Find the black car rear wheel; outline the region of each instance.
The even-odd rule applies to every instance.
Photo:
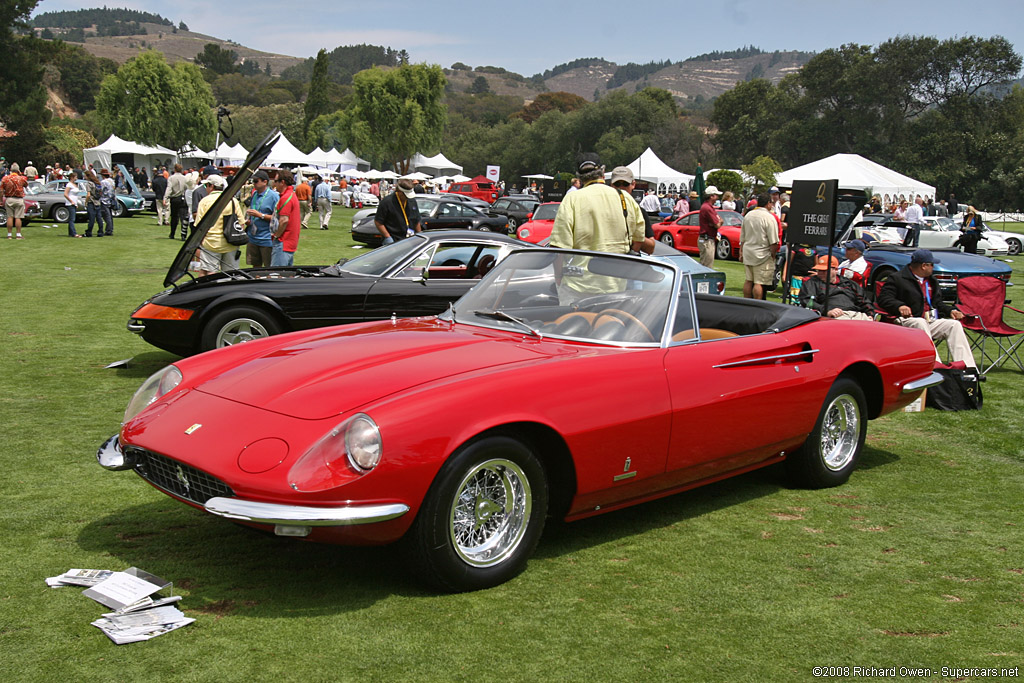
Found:
[[[235,306],[216,313],[204,326],[201,338],[201,351],[205,351],[246,342],[278,334],[283,330],[278,322],[267,312],[251,306]]]
[[[548,489],[546,472],[535,454],[521,442],[505,436],[492,436],[469,444],[456,452],[443,466],[430,488],[409,534],[408,542],[418,571],[433,584],[447,591],[477,590],[497,585],[511,579],[523,570],[540,537],[547,513]]]
[[[507,224],[507,228],[509,233],[513,233],[518,226],[518,222],[516,218],[509,216]]]

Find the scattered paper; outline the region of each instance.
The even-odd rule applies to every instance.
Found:
[[[106,369],[128,367],[130,362],[134,358],[130,358],[122,360],[115,361],[103,367]]]
[[[46,579],[47,585],[51,587],[61,587],[70,585],[81,586],[93,586],[109,578],[114,572],[110,570],[82,569],[77,569],[73,568],[62,574],[54,577],[50,577]]]
[[[83,594],[112,609],[121,609],[137,602],[150,595],[159,591],[169,583],[160,578],[137,569],[131,567],[134,571],[115,572],[106,579],[83,592]]]
[[[100,629],[116,644],[145,641],[195,622],[172,604],[181,600],[181,596],[173,595],[162,596],[156,595],[160,590],[173,593],[173,583],[137,568],[132,567],[122,572],[110,570],[86,569],[71,569],[57,576],[46,578],[46,584],[51,587],[74,586],[91,586],[82,593],[115,610],[102,614],[102,618],[90,623]]]

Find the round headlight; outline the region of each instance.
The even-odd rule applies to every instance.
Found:
[[[158,399],[176,387],[182,381],[182,374],[176,366],[170,365],[150,376],[136,392],[125,410],[123,423],[126,423]]]
[[[381,437],[379,429],[370,417],[364,414],[354,416],[345,433],[345,447],[350,461],[359,471],[367,471],[373,469],[379,463],[382,451]]]

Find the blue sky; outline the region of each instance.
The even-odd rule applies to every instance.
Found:
[[[35,12],[107,6],[125,7],[158,13],[176,22],[184,20],[192,31],[236,41],[250,48],[302,57],[314,56],[320,48],[332,49],[340,45],[367,43],[407,49],[413,62],[436,63],[446,67],[459,60],[471,66],[494,65],[528,76],[580,57],[601,57],[619,63],[664,60],[678,61],[703,53],[753,45],[765,50],[819,51],[849,42],[874,45],[898,35],[928,35],[942,39],[966,35],[1004,36],[1024,55],[1024,4],[1019,0],[991,0],[979,6],[952,0],[866,0],[854,5],[826,0],[777,0],[767,3],[750,0],[722,0],[704,3],[655,0],[632,4],[603,0],[551,1],[534,3],[376,2],[341,0],[302,4],[279,0],[142,2],[135,0],[80,2],[64,0],[41,0]]]

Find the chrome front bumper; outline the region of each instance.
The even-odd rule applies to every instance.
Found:
[[[275,504],[251,501],[234,498],[217,497],[209,500],[205,505],[205,510],[212,514],[235,520],[257,523],[290,526],[342,526],[374,523],[387,521],[401,516],[410,510],[409,506],[401,503],[360,505],[352,504],[336,507],[317,507]]]
[[[910,382],[903,386],[902,391],[904,393],[910,393],[922,390],[940,384],[944,381],[944,377],[940,374],[936,372],[932,372],[928,377]]]

